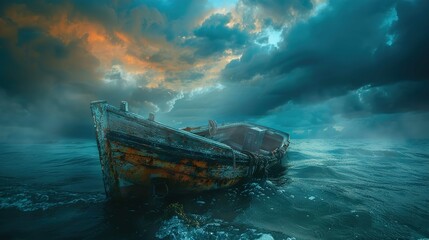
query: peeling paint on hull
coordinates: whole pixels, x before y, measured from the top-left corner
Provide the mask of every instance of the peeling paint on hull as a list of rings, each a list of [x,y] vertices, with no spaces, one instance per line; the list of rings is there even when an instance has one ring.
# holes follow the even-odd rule
[[[91,109],[95,125],[97,142],[107,198],[120,198],[124,189],[131,186],[139,188],[144,192],[155,195],[172,194],[201,191],[230,187],[249,177],[253,176],[263,169],[279,163],[289,144],[288,136],[284,139],[280,147],[267,156],[260,155],[237,150],[228,145],[205,136],[204,130],[197,132],[190,132],[169,127],[159,123],[109,105],[104,101],[96,101],[91,103]],[[222,128],[220,128],[218,137],[222,137]]]

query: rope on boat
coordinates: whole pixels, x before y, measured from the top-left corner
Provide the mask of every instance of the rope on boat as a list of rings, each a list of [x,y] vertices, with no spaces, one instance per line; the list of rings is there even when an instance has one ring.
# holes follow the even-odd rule
[[[242,152],[248,156],[249,156],[249,168],[253,168],[253,171],[249,171],[249,176],[260,175],[267,177],[268,175],[268,171],[271,166],[273,166],[268,163],[274,158],[279,160],[282,159],[285,154],[288,145],[276,149],[272,151],[271,152],[271,157],[259,155],[248,151],[244,151]]]
[[[252,172],[251,170],[249,175],[253,176],[254,175],[258,175],[262,173],[264,175],[262,176],[267,176],[268,170],[268,166],[269,158],[255,154],[251,152],[245,151],[242,152],[248,156],[249,156],[249,167],[253,167],[253,171]]]
[[[272,156],[278,159],[284,158],[282,157],[284,156],[286,151],[284,145],[282,148],[278,148],[272,151],[271,152]]]

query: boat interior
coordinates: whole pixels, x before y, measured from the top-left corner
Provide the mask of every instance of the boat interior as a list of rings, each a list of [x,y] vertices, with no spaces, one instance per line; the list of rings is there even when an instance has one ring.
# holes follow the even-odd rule
[[[204,129],[198,128],[193,129],[188,127],[184,129],[200,136],[208,138],[225,144],[239,151],[246,151],[259,154],[268,155],[273,151],[282,146],[285,141],[286,141],[285,136],[269,129],[257,126],[246,124],[234,124],[217,127],[216,123],[209,121],[209,127]]]

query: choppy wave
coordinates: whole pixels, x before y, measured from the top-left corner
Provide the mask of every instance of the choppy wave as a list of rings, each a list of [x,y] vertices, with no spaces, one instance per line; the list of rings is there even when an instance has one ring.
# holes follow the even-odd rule
[[[273,234],[269,233],[253,228],[247,228],[242,226],[229,224],[217,219],[215,221],[196,227],[192,227],[188,225],[182,220],[176,216],[173,216],[172,218],[164,221],[161,226],[159,230],[156,234],[156,238],[163,239],[211,239],[215,240],[232,239],[242,239],[271,240],[275,240]],[[283,237],[280,239],[295,240],[295,237]]]
[[[3,209],[13,208],[25,212],[37,211],[41,210],[44,211],[52,208],[66,206],[72,207],[74,205],[88,204],[99,203],[105,201],[105,196],[101,193],[79,193],[45,189],[34,189],[30,186],[14,186],[16,187],[3,188],[1,189],[0,198],[0,210]]]
[[[428,239],[429,232],[429,141],[397,142],[384,142],[329,140],[297,140],[292,142],[283,169],[275,169],[267,179],[255,179],[245,184],[225,190],[176,197],[153,207],[144,203],[111,205],[105,198],[96,146],[93,142],[79,142],[71,144],[0,145],[0,238],[29,238],[34,235],[40,239],[49,234],[56,234],[57,238],[149,239],[153,238],[166,239],[350,239]],[[187,224],[179,215],[164,217],[164,208],[171,203],[177,203],[183,206],[185,213],[198,221],[198,226]],[[21,225],[26,220],[29,224]]]

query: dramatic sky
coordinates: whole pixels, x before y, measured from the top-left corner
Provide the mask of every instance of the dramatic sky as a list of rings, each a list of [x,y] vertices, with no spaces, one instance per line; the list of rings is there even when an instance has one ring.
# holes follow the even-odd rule
[[[117,106],[122,99],[129,102],[131,110],[145,116],[150,112],[155,112],[158,121],[177,127],[207,124],[207,119],[213,119],[220,123],[240,121],[254,122],[291,132],[292,138],[358,138],[369,137],[392,138],[429,138],[429,0],[417,0],[337,0],[209,0],[175,1],[171,0],[133,1],[65,1],[31,0],[27,1],[1,1],[0,7],[0,141],[33,140],[44,140],[68,138],[92,138],[94,133],[89,108],[90,100],[104,99]]]

